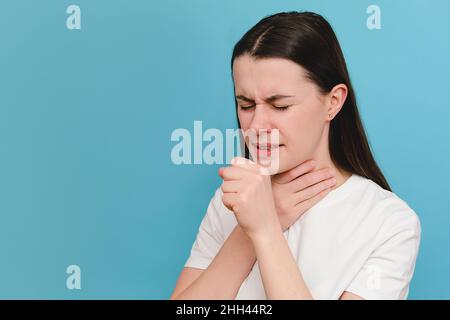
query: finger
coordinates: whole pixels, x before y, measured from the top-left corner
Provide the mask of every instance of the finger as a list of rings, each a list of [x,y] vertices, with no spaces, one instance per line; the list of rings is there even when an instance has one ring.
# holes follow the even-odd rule
[[[331,187],[319,192],[316,196],[301,202],[296,205],[295,208],[300,212],[304,212],[310,209],[311,208],[325,197],[332,189]]]
[[[287,183],[295,179],[300,176],[301,176],[315,168],[315,162],[312,160],[308,160],[293,168],[281,174],[276,176],[273,181],[280,184],[285,183]]]
[[[289,188],[294,192],[298,192],[308,187],[327,179],[334,177],[335,174],[334,169],[328,168],[323,168],[323,169],[312,171],[305,174],[297,178],[289,183]]]
[[[236,167],[226,167],[220,168],[219,173],[220,176],[225,180],[238,180],[242,179],[250,173],[248,170],[240,167],[234,166]]]
[[[296,195],[295,199],[296,203],[307,200],[312,198],[318,194],[322,191],[332,187],[336,184],[336,180],[333,176],[333,178],[329,178],[313,185],[302,190],[294,194]]]
[[[234,167],[241,167],[241,168],[257,172],[260,168],[256,163],[249,159],[241,157],[235,157],[231,159],[230,164]]]
[[[222,196],[222,201],[225,206],[226,207],[230,210],[233,211],[233,206],[235,205],[236,201],[237,193],[224,193]]]
[[[236,193],[242,189],[242,182],[239,180],[229,180],[225,181],[225,179],[221,186],[221,189],[223,193]]]

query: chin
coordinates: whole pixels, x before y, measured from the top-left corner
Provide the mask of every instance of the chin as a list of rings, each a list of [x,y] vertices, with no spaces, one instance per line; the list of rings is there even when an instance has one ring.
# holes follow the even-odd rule
[[[291,161],[287,162],[283,161],[280,162],[279,169],[277,173],[280,174],[288,171],[294,168],[303,162],[305,161],[300,160],[298,161]]]
[[[289,170],[290,168],[284,163],[272,163],[272,162],[269,164],[265,164],[258,163],[259,165],[267,170],[268,174],[273,175],[275,175],[280,174]]]
[[[281,163],[278,169],[273,171],[273,175],[280,174],[281,174],[290,170],[290,168],[285,165],[283,167],[283,163],[282,165]]]

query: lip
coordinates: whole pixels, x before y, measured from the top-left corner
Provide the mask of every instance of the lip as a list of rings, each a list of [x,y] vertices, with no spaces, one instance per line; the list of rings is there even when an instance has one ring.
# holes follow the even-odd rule
[[[265,159],[272,158],[272,153],[274,152],[279,153],[280,147],[281,147],[285,146],[283,144],[275,145],[269,143],[267,144],[252,144],[252,147],[256,149],[254,149],[256,154],[257,160],[258,161]],[[264,146],[267,148],[265,149],[261,149],[260,146]]]
[[[268,144],[252,144],[253,147],[259,150],[265,151],[266,150],[272,150],[278,148],[285,145],[281,144],[274,145],[270,143],[266,143]]]
[[[267,161],[273,157],[279,154],[280,147],[284,146],[282,145],[278,145],[276,146],[272,146],[271,148],[267,149],[261,149],[257,147],[255,151],[256,153],[257,161]]]

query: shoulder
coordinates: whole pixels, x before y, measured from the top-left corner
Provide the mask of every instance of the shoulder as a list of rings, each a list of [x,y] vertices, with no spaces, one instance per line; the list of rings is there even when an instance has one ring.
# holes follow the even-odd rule
[[[351,217],[357,221],[354,225],[353,239],[362,239],[366,249],[363,257],[365,260],[362,267],[346,290],[357,294],[368,299],[403,299],[407,297],[410,282],[414,272],[415,264],[419,251],[421,229],[418,215],[406,202],[393,192],[384,189],[371,180],[359,176],[357,187],[354,191],[358,199],[355,214]],[[361,247],[357,247],[360,252]]]
[[[419,217],[415,211],[409,206],[407,202],[402,199],[392,191],[386,190],[371,180],[358,175],[360,185],[358,197],[362,206],[366,206],[366,213],[370,221],[379,228],[380,233],[387,236],[399,233],[408,234],[413,237],[420,238],[421,229]]]

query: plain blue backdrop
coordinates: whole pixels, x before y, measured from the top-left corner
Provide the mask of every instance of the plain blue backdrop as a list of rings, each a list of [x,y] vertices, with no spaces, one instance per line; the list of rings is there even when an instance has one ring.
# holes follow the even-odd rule
[[[217,172],[219,165],[174,165],[169,157],[172,148],[171,133],[177,128],[192,129],[194,120],[203,120],[203,128],[236,128],[230,66],[232,46],[247,30],[265,16],[279,11],[308,10],[322,14],[331,22],[343,47],[363,118],[375,156],[395,192],[418,213],[422,224],[422,242],[409,299],[450,298],[450,208],[450,177],[448,120],[450,116],[449,90],[450,60],[450,2],[446,0],[265,1],[211,0],[176,1],[0,0],[0,298],[115,299],[168,299],[189,252],[210,199],[220,182]],[[81,267],[81,290],[67,290],[66,285],[66,267],[73,264]],[[81,7],[81,30],[68,30],[66,9],[71,3]],[[380,6],[382,29],[370,30],[366,27],[367,7],[372,4]]]

